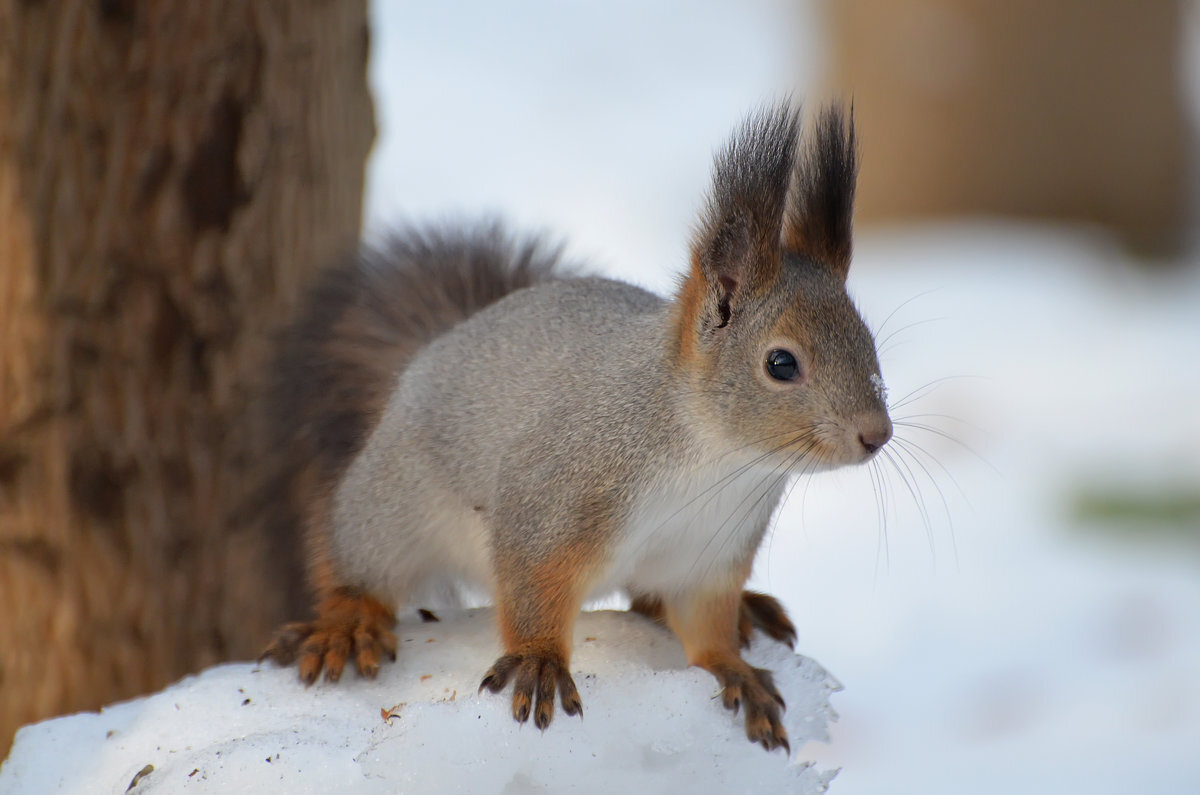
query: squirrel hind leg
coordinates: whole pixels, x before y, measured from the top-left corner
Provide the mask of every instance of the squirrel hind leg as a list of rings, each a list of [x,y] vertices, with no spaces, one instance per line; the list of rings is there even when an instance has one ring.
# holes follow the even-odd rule
[[[738,623],[739,642],[742,648],[749,648],[753,629],[757,628],[772,639],[794,649],[797,636],[796,629],[782,604],[775,597],[755,591],[745,590],[742,595]]]
[[[310,686],[324,670],[326,681],[335,682],[339,680],[348,661],[353,660],[360,676],[374,679],[384,654],[393,661],[396,657],[397,639],[391,628],[397,623],[394,612],[373,596],[358,588],[343,586],[334,589],[317,604],[317,617],[311,621],[290,623],[282,627],[262,655],[260,661],[269,659],[285,667],[296,661],[300,679]]]
[[[774,640],[794,648],[797,635],[795,627],[782,604],[772,596],[746,589],[742,594],[738,615],[738,635],[740,648],[750,648],[753,632],[756,628]],[[630,611],[642,615],[659,624],[666,626],[665,606],[660,596],[640,594],[631,599]]]
[[[662,598],[656,595],[640,594],[632,597],[629,611],[643,616],[654,622],[666,626]]]

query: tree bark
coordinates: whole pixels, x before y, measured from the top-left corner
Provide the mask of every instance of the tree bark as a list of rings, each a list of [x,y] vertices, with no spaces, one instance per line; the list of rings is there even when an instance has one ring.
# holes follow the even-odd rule
[[[365,0],[206,0],[200,3],[121,0],[0,0],[0,749],[6,749],[16,726],[64,711],[86,709],[146,691],[215,661],[256,655],[273,625],[287,617],[300,589],[297,551],[262,532],[246,509],[265,452],[251,398],[273,328],[283,320],[316,268],[353,244],[359,233],[364,162],[373,136],[372,109],[366,83],[367,29]]]

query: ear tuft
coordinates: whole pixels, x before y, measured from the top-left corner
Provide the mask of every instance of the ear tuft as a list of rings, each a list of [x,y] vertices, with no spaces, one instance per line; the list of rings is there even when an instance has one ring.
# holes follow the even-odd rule
[[[726,145],[715,157],[711,192],[698,224],[692,245],[693,261],[711,290],[722,293],[727,299],[739,292],[763,286],[774,278],[780,265],[780,239],[799,134],[798,114],[787,102],[761,108],[750,115]]]
[[[852,216],[858,166],[858,159],[852,106],[848,114],[839,104],[832,104],[820,111],[810,135],[811,139],[797,160],[784,230],[784,251],[805,256],[818,264],[829,268],[844,280],[848,272],[852,249]]]

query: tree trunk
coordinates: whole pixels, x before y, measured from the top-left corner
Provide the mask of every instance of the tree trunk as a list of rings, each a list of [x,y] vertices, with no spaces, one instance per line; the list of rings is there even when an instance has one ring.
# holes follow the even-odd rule
[[[261,370],[271,330],[287,314],[316,267],[354,243],[359,231],[364,164],[374,131],[366,77],[366,0],[206,0],[200,3],[123,0],[0,0],[0,751],[21,723],[138,694],[217,660],[254,656],[298,594],[297,550],[271,541],[245,510],[264,450],[251,403],[253,376]]]

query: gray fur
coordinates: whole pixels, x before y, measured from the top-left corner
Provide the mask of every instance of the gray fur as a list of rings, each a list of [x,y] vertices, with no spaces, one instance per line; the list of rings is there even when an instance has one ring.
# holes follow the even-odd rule
[[[570,277],[523,287],[425,338],[400,371],[375,426],[337,484],[332,513],[332,553],[346,584],[363,587],[385,599],[400,603],[441,584],[465,582],[521,602],[539,575],[563,560],[577,561],[579,592],[561,597],[574,602],[609,587],[666,598],[700,589],[748,568],[789,473],[857,463],[870,457],[859,442],[863,433],[890,433],[890,422],[871,379],[880,372],[872,339],[845,292],[842,265],[787,246],[797,228],[809,235],[833,223],[825,244],[847,234],[849,221],[819,202],[818,217],[805,216],[802,201],[785,217],[789,187],[797,172],[817,186],[826,184],[795,164],[799,131],[794,110],[784,106],[755,114],[717,159],[712,193],[693,245],[694,269],[674,302],[612,280]],[[773,381],[764,370],[765,356],[778,346],[793,350],[803,362],[804,379],[790,385]],[[516,624],[536,637],[538,605]],[[842,163],[836,156],[809,151],[803,163]],[[816,146],[845,145],[828,131],[817,137]]]
[[[361,458],[352,466],[334,504],[337,529],[364,534],[340,548],[345,555],[358,554],[353,570],[379,569],[364,585],[393,593],[425,572],[437,572],[438,551],[414,568],[415,561],[378,562],[379,549],[411,549],[394,543],[397,532],[413,532],[413,547],[431,524],[452,535],[457,525],[483,522],[507,552],[531,559],[554,553],[553,537],[576,532],[569,520],[583,504],[618,518],[627,514],[648,473],[697,455],[670,396],[670,370],[664,358],[670,306],[660,298],[628,285],[602,279],[572,279],[546,283],[517,293],[469,319],[422,350],[406,370]],[[491,577],[478,570],[450,572],[487,586]],[[426,522],[402,521],[400,516],[416,510]],[[382,496],[394,506],[385,516],[377,500]],[[397,567],[417,570],[396,578]],[[627,389],[605,389],[620,382]]]
[[[493,232],[406,232],[380,252],[327,283],[285,348],[279,423],[286,482],[305,497],[312,581],[323,594],[315,620],[285,626],[266,654],[285,663],[297,659],[302,679],[338,678],[351,655],[362,675],[374,675],[382,654],[395,651],[391,607],[468,586],[493,595],[505,652],[485,675],[480,688],[500,692],[512,684],[513,718],[545,728],[553,716],[556,691],[567,715],[583,710],[569,667],[573,619],[586,598],[620,588],[631,594],[634,609],[663,619],[679,638],[689,661],[717,677],[726,708],[744,711],[747,737],[769,749],[789,746],[779,715],[784,703],[767,672],[750,667],[737,650],[755,622],[779,640],[795,634],[777,601],[743,591],[755,555],[790,475],[867,461],[892,435],[873,340],[845,291],[854,176],[853,133],[834,109],[823,115],[815,141],[800,157],[798,113],[785,104],[752,114],[716,159],[709,199],[692,240],[690,269],[672,301],[625,284],[600,278],[555,278],[556,255]]]
[[[266,476],[258,491],[258,504],[280,557],[295,558],[288,568],[300,569],[301,551],[295,542],[296,527],[304,528],[309,566],[322,558],[328,528],[325,512],[318,507],[342,478],[378,421],[399,377],[418,350],[461,321],[512,292],[571,270],[560,258],[559,250],[535,237],[518,238],[508,235],[499,223],[398,228],[376,245],[364,245],[348,261],[325,272],[311,291],[296,320],[281,333],[261,407],[272,457],[264,467]]]

